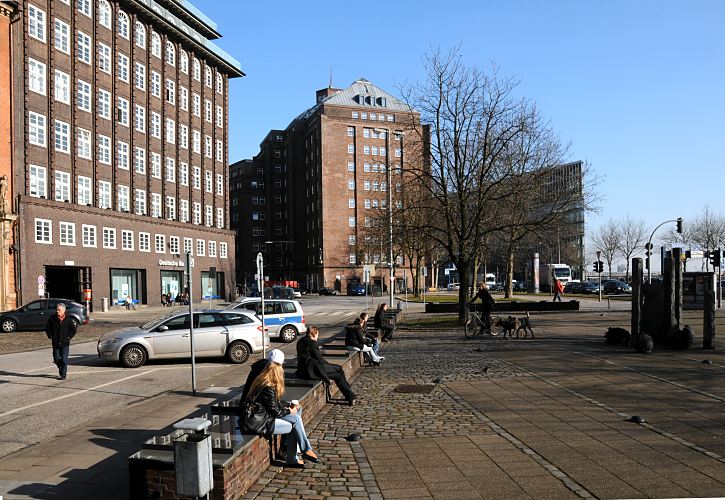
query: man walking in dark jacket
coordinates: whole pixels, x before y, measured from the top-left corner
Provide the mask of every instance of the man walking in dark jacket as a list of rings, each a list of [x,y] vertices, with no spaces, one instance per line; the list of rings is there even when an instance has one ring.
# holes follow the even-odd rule
[[[56,307],[56,315],[51,316],[48,321],[46,327],[46,335],[52,342],[53,361],[57,366],[59,370],[59,380],[65,380],[67,376],[67,366],[70,342],[76,333],[76,323],[66,313],[66,307],[64,303],[58,303]]]

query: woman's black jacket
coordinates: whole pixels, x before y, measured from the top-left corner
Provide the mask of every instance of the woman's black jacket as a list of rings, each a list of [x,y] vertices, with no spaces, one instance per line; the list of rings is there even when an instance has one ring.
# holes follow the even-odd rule
[[[365,346],[363,333],[362,328],[359,324],[351,324],[346,327],[346,336],[345,343],[346,347],[353,347],[362,350]]]
[[[278,399],[275,391],[272,387],[266,386],[259,391],[258,396],[250,395],[248,397],[257,401],[261,406],[264,411],[262,418],[263,423],[262,427],[263,431],[263,435],[268,436],[272,435],[274,428],[274,423],[275,419],[290,414],[290,410],[284,406],[284,403]]]

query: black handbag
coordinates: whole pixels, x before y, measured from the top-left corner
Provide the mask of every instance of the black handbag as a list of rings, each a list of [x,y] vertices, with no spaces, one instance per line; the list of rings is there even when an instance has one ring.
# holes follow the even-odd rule
[[[257,400],[261,390],[258,390],[252,399],[246,399],[241,402],[239,412],[239,427],[242,433],[246,434],[265,435],[265,424],[267,420],[267,415],[266,410]]]

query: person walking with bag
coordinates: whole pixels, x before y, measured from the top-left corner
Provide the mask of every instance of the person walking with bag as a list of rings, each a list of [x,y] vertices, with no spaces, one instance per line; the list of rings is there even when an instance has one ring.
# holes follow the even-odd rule
[[[50,317],[46,325],[46,335],[52,342],[53,363],[58,367],[60,380],[66,380],[70,342],[76,333],[76,322],[66,314],[66,305],[62,302],[57,304],[56,309],[56,314]]]
[[[304,463],[298,457],[298,449],[305,459],[314,463],[319,463],[319,459],[313,451],[305,430],[301,417],[301,409],[299,402],[287,403],[280,399],[285,391],[282,365],[284,361],[284,352],[274,349],[268,357],[266,366],[255,377],[251,383],[245,384],[246,395],[240,404],[239,427],[243,433],[254,434],[267,437],[286,434],[286,467],[299,468],[304,468]]]

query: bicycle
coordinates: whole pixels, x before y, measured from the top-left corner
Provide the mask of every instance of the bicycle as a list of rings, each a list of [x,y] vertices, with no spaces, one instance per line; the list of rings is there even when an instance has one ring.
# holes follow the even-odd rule
[[[499,332],[498,331],[494,331],[490,322],[490,316],[482,318],[480,314],[473,312],[467,306],[466,310],[468,319],[464,325],[464,333],[466,338],[472,338],[478,335],[483,335],[487,334],[493,336],[497,336]]]

